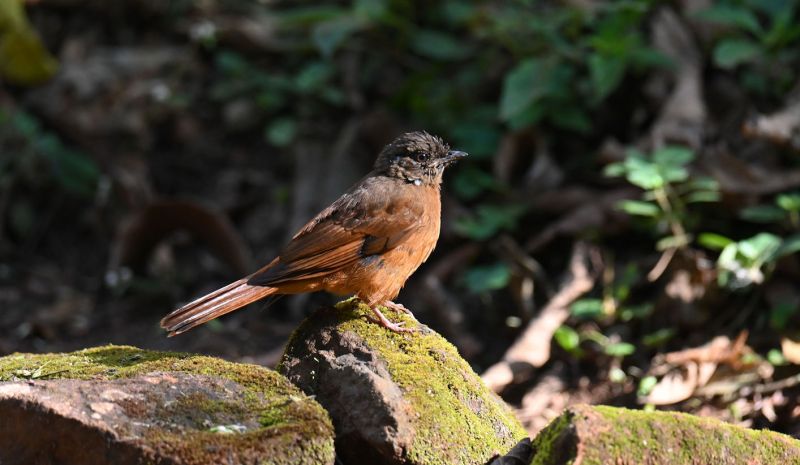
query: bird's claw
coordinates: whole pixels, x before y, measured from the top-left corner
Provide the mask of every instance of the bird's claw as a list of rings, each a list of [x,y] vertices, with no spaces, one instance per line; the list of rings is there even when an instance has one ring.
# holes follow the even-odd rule
[[[403,327],[404,322],[395,323],[386,318],[380,311],[377,307],[373,307],[372,309],[375,314],[375,318],[368,318],[378,324],[392,331],[400,333],[407,332],[414,332],[417,330],[414,328],[409,328]]]
[[[411,310],[406,307],[402,304],[391,301],[386,301],[383,305],[388,308],[394,310],[398,312],[404,313],[410,316],[416,320],[414,315]]]

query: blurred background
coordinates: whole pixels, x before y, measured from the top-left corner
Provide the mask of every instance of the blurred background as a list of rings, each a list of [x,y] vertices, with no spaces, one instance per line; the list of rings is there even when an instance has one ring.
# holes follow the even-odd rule
[[[271,0],[1,0],[0,17],[0,355],[18,351],[67,351],[110,342],[150,348],[198,352],[274,366],[290,333],[309,312],[336,299],[323,294],[283,298],[268,308],[260,303],[174,339],[166,339],[157,321],[177,305],[236,279],[270,260],[295,230],[367,172],[381,147],[403,131],[425,129],[472,156],[447,172],[443,193],[443,230],[436,252],[408,282],[399,299],[422,321],[449,338],[480,374],[511,403],[533,433],[572,402],[681,410],[800,435],[800,353],[800,261],[800,24],[796,0],[664,1],[465,1],[366,0],[310,2]],[[513,366],[514,378],[497,379],[498,368]]]

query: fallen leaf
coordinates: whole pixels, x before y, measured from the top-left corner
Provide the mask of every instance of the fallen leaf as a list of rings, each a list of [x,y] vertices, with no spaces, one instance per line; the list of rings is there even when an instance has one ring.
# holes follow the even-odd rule
[[[781,337],[781,349],[784,356],[786,360],[794,364],[800,364],[800,342],[799,342],[788,337]]]

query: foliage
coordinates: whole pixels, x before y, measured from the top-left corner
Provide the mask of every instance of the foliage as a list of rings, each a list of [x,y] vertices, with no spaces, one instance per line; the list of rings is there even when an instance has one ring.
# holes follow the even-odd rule
[[[690,177],[688,165],[694,158],[694,154],[691,150],[681,147],[667,147],[656,150],[649,157],[634,149],[629,150],[624,161],[608,165],[605,170],[607,176],[623,176],[632,184],[644,190],[641,200],[624,200],[618,206],[628,214],[648,218],[656,225],[656,230],[661,231],[669,228],[671,234],[661,238],[656,245],[657,250],[685,247],[693,241],[692,233],[686,231],[686,225],[692,221],[687,206],[698,203],[715,202],[719,200],[719,187],[714,179],[698,176]]]
[[[797,2],[791,1],[749,0],[745,1],[729,0],[716,1],[711,7],[696,13],[699,19],[724,27],[714,47],[713,54],[714,63],[721,68],[728,69],[741,68],[741,79],[746,88],[756,93],[779,95],[788,90],[795,80],[794,74],[790,71],[800,63],[800,56],[796,51],[800,41],[800,26],[797,22]]]
[[[617,89],[628,71],[641,72],[652,66],[666,64],[667,59],[646,45],[640,26],[648,10],[648,2],[618,2],[607,4],[590,14],[568,9],[562,9],[549,16],[547,22],[528,24],[523,23],[525,16],[512,9],[505,12],[508,16],[498,18],[491,31],[514,45],[512,51],[523,58],[505,75],[500,103],[500,117],[514,129],[545,121],[565,130],[584,132],[590,131],[590,112]],[[586,83],[582,87],[575,83]]]

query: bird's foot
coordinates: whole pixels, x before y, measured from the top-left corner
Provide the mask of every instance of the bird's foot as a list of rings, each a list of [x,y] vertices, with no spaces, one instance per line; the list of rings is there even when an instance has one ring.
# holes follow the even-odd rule
[[[386,307],[393,310],[404,313],[410,316],[416,320],[416,319],[411,310],[399,303],[396,303],[392,301],[387,301],[382,304]]]
[[[376,317],[375,319],[369,318],[378,324],[392,331],[400,333],[405,332],[413,332],[417,330],[413,328],[406,328],[402,326],[404,322],[395,323],[386,318],[380,311],[376,305],[370,309],[375,313]]]

